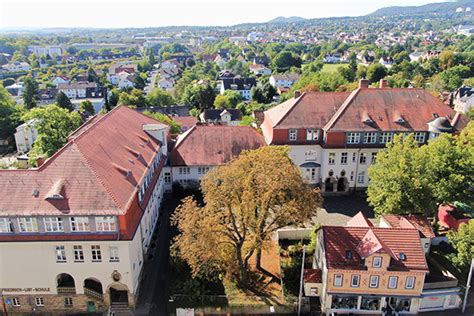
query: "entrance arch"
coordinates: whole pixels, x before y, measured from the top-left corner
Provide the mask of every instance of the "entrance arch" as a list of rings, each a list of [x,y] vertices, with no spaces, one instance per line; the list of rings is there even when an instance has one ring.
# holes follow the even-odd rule
[[[340,177],[337,182],[337,192],[345,192],[347,188],[347,179],[344,177]]]
[[[133,307],[134,305],[134,300],[133,295],[131,295],[127,285],[117,281],[112,284],[108,286],[106,295],[108,300],[109,300],[109,305],[124,306],[129,306]]]
[[[102,300],[103,298],[103,290],[102,285],[100,281],[94,278],[88,278],[84,280],[84,293],[87,295],[97,299]]]
[[[329,178],[326,178],[324,185],[325,183],[325,190],[323,191],[328,192],[333,192],[334,190],[334,186],[332,177],[327,177]]]
[[[62,294],[67,293],[75,294],[76,293],[75,282],[74,278],[69,274],[65,273],[61,273],[56,277],[56,281],[57,289],[58,294]]]

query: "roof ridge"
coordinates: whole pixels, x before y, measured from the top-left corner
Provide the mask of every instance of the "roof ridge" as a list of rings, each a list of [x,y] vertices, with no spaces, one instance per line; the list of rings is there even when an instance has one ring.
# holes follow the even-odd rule
[[[306,92],[303,92],[289,108],[286,112],[273,126],[274,127],[278,126],[289,114],[301,101],[305,96],[306,94]]]
[[[183,143],[184,139],[186,139],[193,131],[197,129],[197,125],[193,125],[189,130],[182,134],[181,135],[178,139],[175,146],[174,146],[173,150],[175,150]]]
[[[361,89],[362,88],[359,88],[355,90],[351,92],[351,93],[346,99],[343,104],[339,107],[335,114],[333,115],[329,121],[323,128],[323,130],[327,131],[328,130],[332,127],[347,108],[358,94]]]

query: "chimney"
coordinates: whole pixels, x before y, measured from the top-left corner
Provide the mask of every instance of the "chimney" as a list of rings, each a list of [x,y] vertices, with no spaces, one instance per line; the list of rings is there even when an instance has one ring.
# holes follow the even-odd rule
[[[294,98],[299,98],[301,95],[301,91],[300,90],[296,90],[294,93]]]
[[[360,79],[359,84],[359,88],[368,88],[369,86],[369,80],[365,79]]]
[[[379,83],[379,88],[388,88],[388,81],[384,79],[381,79]]]
[[[42,165],[43,165],[45,161],[44,157],[37,157],[36,160],[36,164],[38,168]]]

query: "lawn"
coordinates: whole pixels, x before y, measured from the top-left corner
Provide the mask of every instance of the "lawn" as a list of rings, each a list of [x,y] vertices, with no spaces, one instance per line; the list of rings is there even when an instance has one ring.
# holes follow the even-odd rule
[[[323,68],[322,68],[321,72],[329,73],[333,73],[337,71],[337,68],[342,67],[348,67],[348,64],[324,64]]]

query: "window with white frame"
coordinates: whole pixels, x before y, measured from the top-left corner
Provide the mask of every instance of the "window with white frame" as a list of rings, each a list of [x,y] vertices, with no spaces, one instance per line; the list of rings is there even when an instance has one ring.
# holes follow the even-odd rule
[[[28,217],[22,217],[18,219],[19,229],[20,232],[27,233],[34,232],[38,232],[38,227],[37,220],[36,218]]]
[[[397,276],[391,276],[389,277],[388,288],[391,289],[395,289],[397,288],[398,278]]]
[[[341,152],[341,164],[345,165],[346,163],[347,165],[348,158],[348,154],[347,152],[343,152],[342,154]]]
[[[66,262],[66,254],[65,247],[63,246],[56,246],[55,248],[56,258],[56,262]]]
[[[378,256],[374,256],[372,264],[372,267],[376,268],[380,268],[382,264],[382,257]]]
[[[87,217],[72,217],[70,218],[71,230],[74,232],[86,232],[90,231],[89,218]]]
[[[305,151],[305,160],[308,161],[313,161],[317,160],[317,151],[315,150],[309,150]]]
[[[361,152],[360,155],[359,163],[362,164],[366,164],[367,160],[367,153],[365,153]]]
[[[318,139],[318,131],[314,129],[307,129],[306,132],[306,140],[309,141],[317,141]]]
[[[415,132],[414,137],[415,141],[419,143],[423,143],[425,142],[425,138],[426,134],[425,132]]]
[[[63,219],[58,217],[45,217],[44,219],[45,231],[48,232],[64,232]]]
[[[0,218],[0,233],[11,233],[13,230],[12,224],[10,219],[8,218]]]
[[[351,171],[350,176],[350,181],[353,181],[354,179],[354,171]]]
[[[336,287],[340,287],[342,286],[343,276],[342,274],[335,274],[334,277],[334,286]]]
[[[101,250],[99,245],[92,245],[91,247],[92,261],[95,262],[100,262],[102,259],[101,254]]]
[[[371,276],[370,277],[369,287],[371,288],[377,288],[378,286],[379,280],[379,276],[373,275]]]
[[[372,144],[376,143],[377,137],[377,133],[375,132],[368,132],[364,134],[364,138],[363,142],[366,144]]]
[[[84,256],[83,247],[80,245],[74,245],[73,247],[74,257],[74,261],[77,262],[83,262],[84,260]]]
[[[357,160],[357,154],[355,151],[352,156],[352,162],[356,162]]]
[[[289,141],[296,141],[297,139],[297,130],[295,129],[290,129],[289,132]]]
[[[164,182],[168,184],[171,183],[171,173],[169,172],[165,172],[164,175]]]
[[[358,183],[364,183],[365,181],[365,173],[366,172],[362,171],[358,173],[357,180]]]
[[[105,216],[103,217],[96,217],[96,227],[97,231],[103,232],[114,231],[116,230],[115,218],[112,216]]]
[[[20,307],[21,306],[20,302],[20,298],[16,297],[15,297],[13,298],[12,299],[12,306],[16,307]]]
[[[379,141],[381,144],[385,144],[391,142],[393,138],[393,133],[391,132],[383,132],[380,134]]]
[[[328,158],[328,164],[330,165],[334,165],[335,163],[335,159],[336,153],[329,153]]]
[[[188,167],[179,167],[179,174],[181,175],[186,174],[190,174],[190,168]]]
[[[360,283],[360,275],[352,275],[351,282],[351,287],[359,287]]]
[[[73,305],[73,301],[72,297],[65,297],[64,300],[64,306],[67,307],[72,307]]]
[[[43,297],[36,297],[35,300],[36,306],[40,307],[44,306],[44,301]]]
[[[408,289],[413,289],[414,287],[415,281],[415,277],[411,276],[410,276],[406,278],[406,283],[405,288]]]
[[[360,141],[360,133],[359,133],[352,132],[347,134],[347,143],[350,144],[358,144]]]
[[[118,247],[112,246],[110,247],[109,248],[109,261],[112,262],[119,262],[119,260]]]

